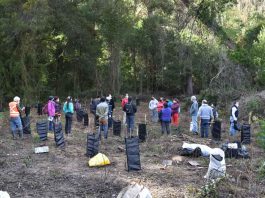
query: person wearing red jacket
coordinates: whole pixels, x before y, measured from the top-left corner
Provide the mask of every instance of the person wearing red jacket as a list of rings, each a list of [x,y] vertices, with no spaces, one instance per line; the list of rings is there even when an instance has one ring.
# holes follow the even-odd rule
[[[128,102],[128,97],[129,97],[127,93],[124,98],[123,98],[121,103],[122,109],[123,110],[125,106]],[[124,110],[123,119],[123,124],[127,123],[126,122],[126,113]]]
[[[161,97],[159,100],[158,104],[157,105],[157,109],[158,113],[163,109],[164,103],[165,103],[163,98]]]
[[[178,127],[179,123],[179,110],[180,104],[179,106],[179,102],[176,98],[173,100],[173,104],[171,105],[172,115],[172,120],[171,118],[172,122],[172,125],[176,127]]]

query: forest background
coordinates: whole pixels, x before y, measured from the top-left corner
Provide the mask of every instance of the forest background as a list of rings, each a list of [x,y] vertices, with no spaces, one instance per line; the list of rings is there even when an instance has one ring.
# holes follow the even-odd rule
[[[243,94],[263,90],[265,85],[265,1],[259,0],[114,0],[0,0],[0,102],[5,103],[12,99],[15,95],[19,95],[25,103],[29,103],[46,100],[49,95],[65,96],[70,95],[81,98],[86,98],[107,93],[117,96],[128,92],[140,96],[156,93],[162,95],[173,96],[197,94],[213,101],[230,101]]]

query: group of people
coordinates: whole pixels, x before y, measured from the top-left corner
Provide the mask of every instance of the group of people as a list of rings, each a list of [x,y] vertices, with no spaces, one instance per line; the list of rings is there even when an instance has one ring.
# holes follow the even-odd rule
[[[214,122],[218,117],[218,113],[214,105],[209,106],[207,100],[202,100],[202,105],[198,108],[198,103],[196,97],[192,95],[191,100],[192,104],[190,108],[190,114],[192,122],[191,123],[191,129],[192,133],[198,135],[198,122],[200,126],[200,134],[202,138],[208,138],[210,124]],[[237,122],[239,113],[238,112],[239,102],[235,101],[231,109],[230,116],[230,136],[232,136],[236,135],[236,132],[240,130]]]
[[[179,125],[180,102],[175,97],[172,101],[168,99],[160,98],[159,102],[153,95],[149,103],[150,117],[152,122],[160,122],[162,135],[165,133],[170,134],[171,130],[171,125],[176,127],[178,130]],[[44,108],[47,108],[47,112],[49,124],[49,130],[53,131],[53,125],[60,121],[61,113],[62,110],[65,115],[65,131],[66,135],[71,134],[72,124],[72,119],[74,112],[82,108],[78,99],[74,103],[71,96],[67,97],[62,109],[59,98],[59,97],[50,96],[48,101]],[[193,134],[198,134],[198,125],[200,125],[200,134],[202,138],[208,138],[209,132],[209,127],[212,122],[218,118],[218,114],[216,109],[213,105],[209,106],[206,99],[202,100],[202,105],[199,107],[196,97],[192,95],[191,100],[192,104],[190,108],[191,124],[191,130]],[[94,114],[95,120],[95,125],[99,127],[99,131],[98,136],[101,137],[101,131],[104,131],[104,138],[107,139],[108,135],[108,128],[112,127],[112,117],[115,106],[114,100],[112,98],[111,93],[106,97],[98,97],[92,100],[90,106],[91,113]],[[10,114],[10,128],[14,139],[18,130],[19,137],[23,138],[23,129],[21,119],[21,113],[25,108],[20,106],[20,99],[17,95],[9,104]],[[124,113],[123,118],[123,123],[127,125],[127,134],[133,133],[135,120],[134,118],[137,111],[136,104],[133,102],[132,97],[127,94],[121,101],[121,106]],[[238,116],[238,110],[239,104],[237,100],[231,109],[230,118],[230,135],[234,136],[239,129],[237,122]]]
[[[115,106],[114,99],[113,101],[112,97],[110,93],[107,97],[98,97],[92,100],[91,102],[90,109],[92,114],[94,114],[95,124],[98,128],[99,130],[98,135],[100,139],[102,130],[104,133],[104,138],[107,139],[108,135],[108,128],[112,127],[112,117]],[[127,93],[123,99],[122,98],[121,105],[122,109],[124,113],[124,124],[126,123],[127,127],[127,131],[129,135],[129,133],[133,133],[134,127],[134,116],[137,110],[137,108],[131,97],[130,97]]]
[[[176,127],[177,130],[179,126],[179,121],[180,105],[179,100],[175,98],[171,101],[171,100],[163,98],[162,96],[159,100],[159,102],[153,95],[149,103],[149,107],[151,119],[152,122],[156,122],[160,121],[161,125],[161,131],[163,135],[166,131],[167,134],[170,134],[171,130],[170,129],[170,124],[171,124]]]

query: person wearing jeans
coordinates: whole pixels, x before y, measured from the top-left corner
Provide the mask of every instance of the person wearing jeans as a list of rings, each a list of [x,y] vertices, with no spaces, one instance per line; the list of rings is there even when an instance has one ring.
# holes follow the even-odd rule
[[[234,104],[231,110],[230,119],[230,136],[232,136],[236,135],[237,131],[239,131],[238,124],[237,126],[238,115],[239,113],[238,112],[239,102],[237,101],[235,102],[234,103]]]
[[[67,99],[68,100],[64,103],[63,110],[65,114],[65,131],[66,135],[67,135],[71,134],[72,122],[72,118],[74,111],[74,107],[71,96],[68,96]]]
[[[19,105],[20,101],[20,98],[17,96],[15,96],[12,103],[11,101],[9,104],[10,116],[10,126],[13,138],[14,139],[16,139],[16,131],[18,130],[20,138],[23,138],[23,129],[21,120],[20,116],[20,112],[24,110],[25,109],[20,109]]]
[[[103,96],[100,100],[100,103],[97,105],[96,110],[96,114],[99,118],[99,130],[98,137],[100,140],[101,136],[101,132],[103,129],[104,133],[104,138],[107,139],[108,135],[108,119],[109,111],[109,107],[107,103],[105,98]]]
[[[170,129],[171,115],[172,111],[170,107],[168,107],[168,103],[166,103],[168,102],[164,103],[164,107],[160,112],[160,117],[159,115],[161,122],[162,136],[165,132],[166,130],[168,136],[170,133]]]
[[[123,108],[123,110],[126,114],[126,118],[127,130],[127,134],[131,135],[133,133],[134,127],[134,120],[135,114],[137,111],[136,105],[132,102],[132,97],[128,97],[128,103],[125,104]]]
[[[53,96],[49,96],[48,107],[48,115],[49,127],[49,131],[53,131],[53,124],[55,113],[55,105],[54,98]]]
[[[152,96],[151,101],[149,103],[149,108],[151,117],[151,121],[153,122],[157,122],[158,120],[158,113],[157,109],[158,101],[153,97],[155,96]]]
[[[202,104],[198,111],[198,118],[200,119],[201,127],[201,137],[203,138],[205,138],[203,137],[208,138],[208,133],[210,124],[210,120],[213,120],[213,115],[212,108],[208,105],[206,100],[204,100],[203,99]]]
[[[192,133],[194,134],[198,134],[198,124],[197,120],[198,108],[198,103],[195,96],[192,96],[191,98],[192,104],[190,108],[190,113],[192,121]]]

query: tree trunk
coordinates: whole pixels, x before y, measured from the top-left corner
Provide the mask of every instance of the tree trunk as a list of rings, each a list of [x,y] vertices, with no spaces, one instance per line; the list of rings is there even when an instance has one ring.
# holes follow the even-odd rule
[[[192,74],[190,71],[187,75],[187,90],[186,91],[187,95],[193,95],[193,87]]]
[[[110,89],[113,94],[115,95],[120,93],[120,48],[119,46],[112,43],[111,45],[110,43],[110,69],[110,79],[111,85]]]

